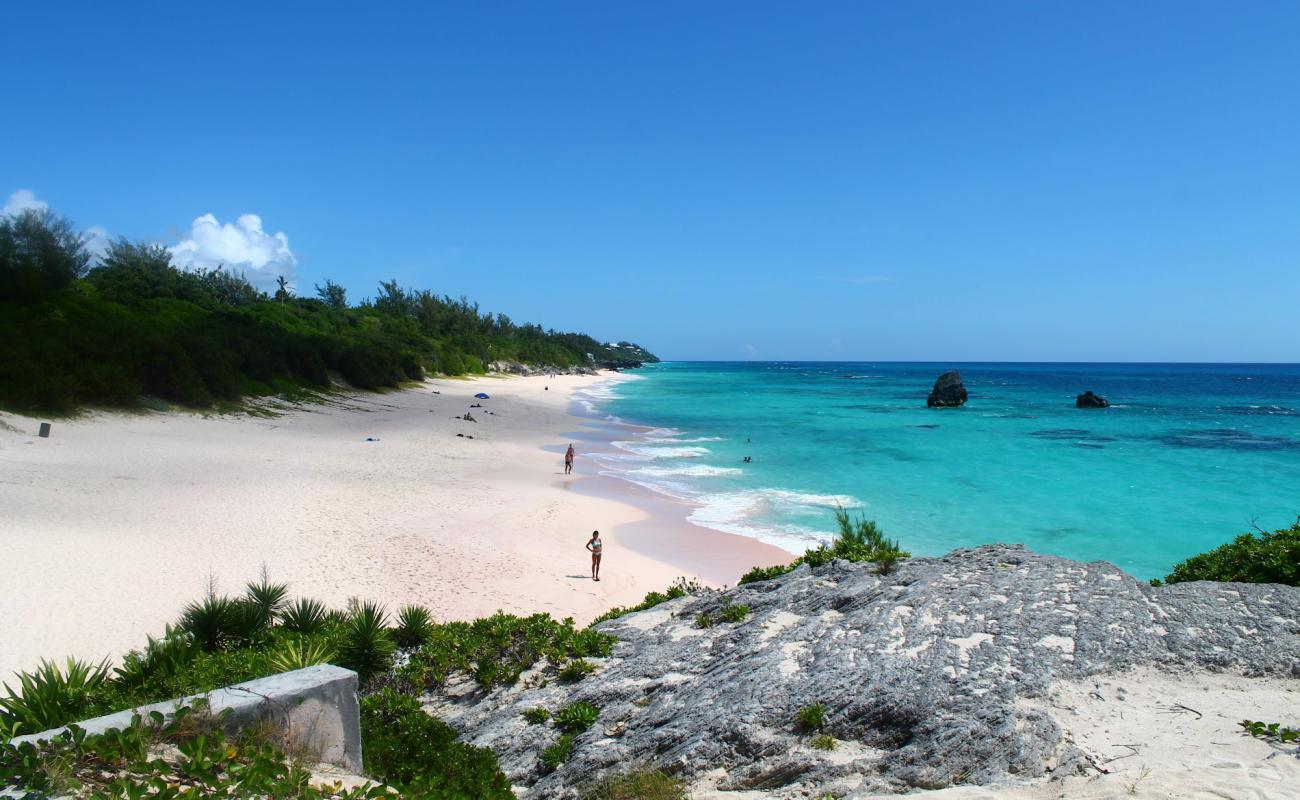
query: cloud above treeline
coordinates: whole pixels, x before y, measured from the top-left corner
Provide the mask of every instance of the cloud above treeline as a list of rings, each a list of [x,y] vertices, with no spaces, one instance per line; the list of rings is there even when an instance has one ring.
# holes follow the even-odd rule
[[[264,231],[262,219],[257,214],[244,214],[231,223],[221,223],[214,214],[206,213],[194,219],[187,236],[168,248],[174,265],[181,269],[192,270],[221,268],[228,271],[241,273],[256,287],[265,291],[275,290],[279,276],[284,276],[292,287],[295,283],[297,258],[291,249],[286,234],[282,231],[271,234]],[[45,211],[50,205],[28,189],[19,189],[10,195],[0,211],[0,216],[16,215],[28,210]],[[86,249],[96,260],[105,254],[112,240],[110,232],[103,226],[93,225],[84,230]]]
[[[32,191],[27,189],[18,189],[8,199],[0,212],[0,216],[17,215],[26,210],[35,210],[40,211],[48,209],[48,203],[38,199]]]
[[[188,237],[168,248],[177,267],[190,270],[223,268],[230,271],[242,272],[253,285],[262,290],[274,290],[278,277],[283,276],[293,285],[297,258],[291,249],[286,235],[282,231],[270,235],[264,230],[261,218],[255,214],[244,214],[231,223],[222,224],[212,213],[198,216],[193,222]]]

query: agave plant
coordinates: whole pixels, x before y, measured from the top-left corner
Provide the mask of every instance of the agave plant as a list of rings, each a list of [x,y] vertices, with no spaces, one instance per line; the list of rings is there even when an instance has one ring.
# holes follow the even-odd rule
[[[285,605],[287,599],[288,589],[287,584],[272,584],[264,575],[257,583],[249,582],[246,587],[245,601],[260,609],[265,620],[267,626],[273,624]]]
[[[34,733],[57,727],[84,718],[108,677],[107,661],[96,664],[68,658],[64,670],[52,661],[42,660],[36,672],[19,672],[19,691],[15,691],[6,683],[4,689],[8,696],[0,698],[0,709],[9,720],[8,727],[13,731],[21,733]]]
[[[404,648],[415,648],[427,643],[431,637],[433,626],[431,615],[428,610],[420,606],[409,605],[402,608],[398,615],[398,624],[393,634],[397,645]]]
[[[287,672],[329,662],[335,655],[334,649],[325,640],[308,638],[287,641],[281,650],[270,657],[269,664],[277,672]]]
[[[386,626],[388,617],[382,606],[371,602],[355,603],[353,610],[344,627],[343,640],[339,649],[339,664],[357,672],[363,682],[391,665],[396,646]]]
[[[290,631],[306,634],[313,634],[319,632],[324,626],[328,617],[324,604],[317,600],[308,598],[300,598],[293,603],[288,605],[280,614],[280,627]]]
[[[182,614],[179,624],[180,628],[193,636],[194,640],[206,651],[217,650],[232,637],[236,624],[236,601],[226,596],[209,593],[202,600],[193,602],[187,605]]]
[[[131,651],[124,657],[122,665],[114,670],[117,682],[126,687],[138,687],[154,676],[171,677],[195,659],[202,650],[191,633],[167,624],[162,637],[158,639],[148,636],[145,648],[141,651]]]

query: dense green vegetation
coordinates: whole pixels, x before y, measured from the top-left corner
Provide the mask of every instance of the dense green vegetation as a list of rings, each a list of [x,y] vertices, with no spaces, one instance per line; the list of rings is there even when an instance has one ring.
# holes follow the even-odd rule
[[[687,800],[685,786],[681,781],[655,769],[644,768],[604,777],[587,797],[587,800]]]
[[[1201,580],[1235,582],[1272,583],[1300,586],[1300,519],[1289,528],[1272,532],[1246,533],[1239,536],[1233,541],[1208,552],[1194,556],[1177,564],[1163,582],[1172,583]],[[1153,580],[1152,584],[1159,585],[1160,580]]]
[[[701,592],[704,588],[696,581],[681,577],[664,592],[654,591],[647,593],[642,603],[628,607],[619,606],[608,611],[593,620],[592,625],[639,611],[645,610],[676,598]]]
[[[145,395],[193,407],[304,388],[328,388],[335,377],[363,390],[390,387],[433,373],[452,375],[484,372],[492,361],[505,360],[564,368],[630,360],[655,361],[654,356],[627,342],[611,347],[583,334],[557,332],[482,311],[471,301],[401,288],[394,281],[381,282],[377,296],[349,307],[344,289],[328,280],[315,297],[295,297],[284,287],[273,296],[259,291],[240,275],[222,270],[190,272],[175,268],[165,247],[118,240],[95,265],[84,250],[84,239],[62,218],[44,211],[30,211],[0,219],[0,407],[29,411],[67,412],[85,404],[132,407]]]
[[[899,542],[887,538],[874,521],[863,518],[854,519],[844,508],[838,508],[835,513],[838,531],[832,543],[807,550],[804,554],[788,564],[768,567],[755,567],[740,578],[739,583],[743,584],[775,578],[790,572],[802,564],[817,567],[836,559],[841,559],[856,562],[872,562],[877,564],[883,573],[889,573],[898,560],[910,557],[911,553],[901,550]]]
[[[17,746],[0,743],[0,787],[12,786],[31,792],[33,797],[68,796],[132,800],[146,797],[159,800],[200,797],[297,798],[304,800],[355,800],[393,796],[385,786],[373,784],[347,791],[337,785],[312,785],[309,769],[295,763],[257,730],[247,730],[231,740],[201,706],[182,709],[167,723],[157,711],[149,720],[136,715],[128,727],[93,737],[76,728],[50,742]],[[428,800],[491,795],[406,794]]]
[[[489,750],[459,742],[455,731],[445,723],[425,713],[415,698],[387,689],[362,700],[362,732],[367,771],[399,790],[402,796],[456,800],[513,800],[509,782],[501,771],[494,754]]]

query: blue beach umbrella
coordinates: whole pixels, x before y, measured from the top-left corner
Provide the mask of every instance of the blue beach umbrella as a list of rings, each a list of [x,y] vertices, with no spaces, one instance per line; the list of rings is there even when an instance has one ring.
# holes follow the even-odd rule
[[[475,395],[475,398],[480,399],[490,399],[489,395],[485,393],[481,392]]]

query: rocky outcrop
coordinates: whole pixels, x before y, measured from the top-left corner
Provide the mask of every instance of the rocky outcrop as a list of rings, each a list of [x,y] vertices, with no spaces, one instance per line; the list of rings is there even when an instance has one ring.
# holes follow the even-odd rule
[[[589,367],[567,367],[537,366],[529,365],[514,361],[495,361],[490,363],[488,368],[490,372],[524,376],[559,375],[597,375],[596,369]]]
[[[1152,588],[1104,561],[1085,564],[1033,553],[1018,546],[988,546],[902,562],[891,575],[878,574],[873,565],[839,561],[719,593],[691,595],[596,626],[620,639],[610,658],[593,659],[598,671],[574,684],[560,684],[551,670],[530,672],[518,685],[481,696],[466,688],[432,699],[430,709],[460,729],[465,740],[493,748],[516,787],[528,798],[580,797],[601,772],[651,765],[721,791],[767,790],[773,798],[839,797],[1092,772],[1099,762],[1065,737],[1046,696],[1055,682],[1112,675],[1137,667],[1187,674],[1202,671],[1300,677],[1300,589],[1274,585],[1194,583]],[[534,706],[555,710],[579,700],[600,706],[597,724],[575,737],[571,757],[553,773],[539,766],[539,754],[559,736],[550,725],[528,725],[521,714]],[[836,740],[833,753],[815,749],[795,722],[800,709],[818,703],[826,710],[823,732]],[[698,628],[694,620],[730,604],[749,607],[744,620]]]
[[[1110,406],[1109,401],[1104,397],[1095,394],[1090,390],[1081,394],[1076,397],[1076,408],[1106,408]]]
[[[936,381],[932,390],[927,399],[927,406],[932,408],[959,407],[967,401],[967,392],[963,384],[960,372],[956,371],[949,371],[942,374]]]

